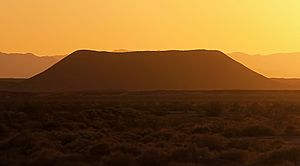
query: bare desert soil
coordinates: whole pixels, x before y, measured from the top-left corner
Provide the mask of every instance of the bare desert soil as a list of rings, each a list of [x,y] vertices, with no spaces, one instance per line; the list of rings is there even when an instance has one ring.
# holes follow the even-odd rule
[[[61,93],[18,93],[0,92],[0,165],[6,166],[31,165],[52,166],[97,165],[120,166],[133,165],[154,166],[165,165],[176,166],[187,165],[220,166],[224,165],[233,166],[245,165],[254,166],[258,165],[267,166],[281,165],[288,166],[300,165],[300,91],[224,91],[176,92],[159,91],[153,92]]]

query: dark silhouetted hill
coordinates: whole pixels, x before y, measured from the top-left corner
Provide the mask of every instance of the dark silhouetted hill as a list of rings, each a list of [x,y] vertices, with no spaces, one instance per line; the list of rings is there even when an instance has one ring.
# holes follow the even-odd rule
[[[111,52],[100,52],[94,51],[82,50],[74,52],[47,70],[25,81],[19,88],[28,91],[90,91],[99,90],[135,90],[139,91],[150,90],[219,90],[246,89],[250,90],[269,89],[277,88],[277,84],[265,77],[251,70],[219,51],[198,50],[188,51],[158,51],[126,52],[121,53]]]
[[[50,56],[40,57],[29,53],[25,54],[18,54],[16,53],[12,54],[0,53],[0,78],[29,78],[45,70],[56,63],[64,57],[62,56]]]

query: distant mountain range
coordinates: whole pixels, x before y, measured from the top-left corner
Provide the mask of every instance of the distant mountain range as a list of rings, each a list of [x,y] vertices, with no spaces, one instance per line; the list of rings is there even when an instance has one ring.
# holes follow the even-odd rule
[[[296,79],[290,78],[291,79],[277,78],[272,78],[271,80],[275,81],[276,82],[285,86],[285,88],[283,89],[288,90],[300,90],[300,79]]]
[[[228,53],[229,56],[240,63],[246,66],[254,71],[263,75],[270,78],[300,78],[300,53],[284,53],[265,55],[251,55],[238,52],[233,53]],[[23,54],[16,53],[10,54],[0,52],[0,78],[29,78],[47,69],[66,56],[37,56],[31,53]],[[129,51],[125,49],[120,49],[112,52],[124,53]]]
[[[300,52],[296,53],[282,53],[266,55],[251,55],[243,53],[237,52],[233,53],[229,53],[228,55],[232,58],[248,67],[257,72],[267,77],[272,78],[300,78]]]
[[[214,90],[249,89],[255,90],[262,89],[276,89],[279,85],[275,82],[251,70],[219,51],[202,50],[182,51],[152,51],[130,52],[99,52],[95,51],[81,50],[73,53],[45,71],[23,82],[18,88],[22,90],[33,91],[74,91],[129,90],[135,90],[139,91],[148,90]]]
[[[276,64],[281,67],[276,72],[281,70],[292,71],[288,74],[297,74],[300,68],[297,64],[298,53],[282,54],[277,54],[266,56],[255,55],[255,56],[239,53],[229,53],[230,57],[219,51],[213,50],[168,51],[135,51],[119,50],[112,52],[101,52],[85,50],[81,50],[73,53],[68,56],[57,56],[39,57],[32,54],[8,54],[0,53],[0,91],[12,90],[15,91],[96,91],[119,90],[135,90],[139,91],[148,90],[300,90],[300,79],[268,78],[262,75],[264,73],[269,73],[273,70],[266,70]],[[288,62],[284,57],[294,59],[294,62]],[[246,67],[247,65],[259,72],[258,73]],[[24,78],[22,79],[11,79],[13,78]],[[280,61],[284,63],[280,66]]]
[[[29,78],[45,70],[56,63],[64,57],[65,56],[46,56],[40,57],[30,53],[24,54],[14,53],[10,54],[2,53],[0,51],[0,78]]]

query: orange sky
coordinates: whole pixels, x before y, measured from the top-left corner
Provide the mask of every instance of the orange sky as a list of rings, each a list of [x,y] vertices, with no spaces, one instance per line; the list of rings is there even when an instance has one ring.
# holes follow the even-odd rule
[[[113,50],[117,49],[140,50],[190,49],[201,48],[221,50],[225,52],[239,51],[249,53],[259,53],[263,54],[279,52],[289,52],[300,51],[300,0],[294,0],[171,0],[1,0],[0,11],[0,52],[30,52],[41,55],[67,54],[78,49]]]

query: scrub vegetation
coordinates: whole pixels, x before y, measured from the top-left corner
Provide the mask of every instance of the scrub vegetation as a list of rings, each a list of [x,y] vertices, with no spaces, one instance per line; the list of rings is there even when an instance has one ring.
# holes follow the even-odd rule
[[[129,92],[85,93],[16,93],[0,92],[0,165],[18,166],[17,165],[69,166],[79,165],[136,166],[140,165],[147,166],[171,165],[169,166],[197,165],[220,166],[224,165],[233,166],[237,165],[262,166],[274,165],[295,166],[300,164],[300,96],[300,92],[260,91],[226,91],[216,92],[212,91],[196,92],[156,92]]]

